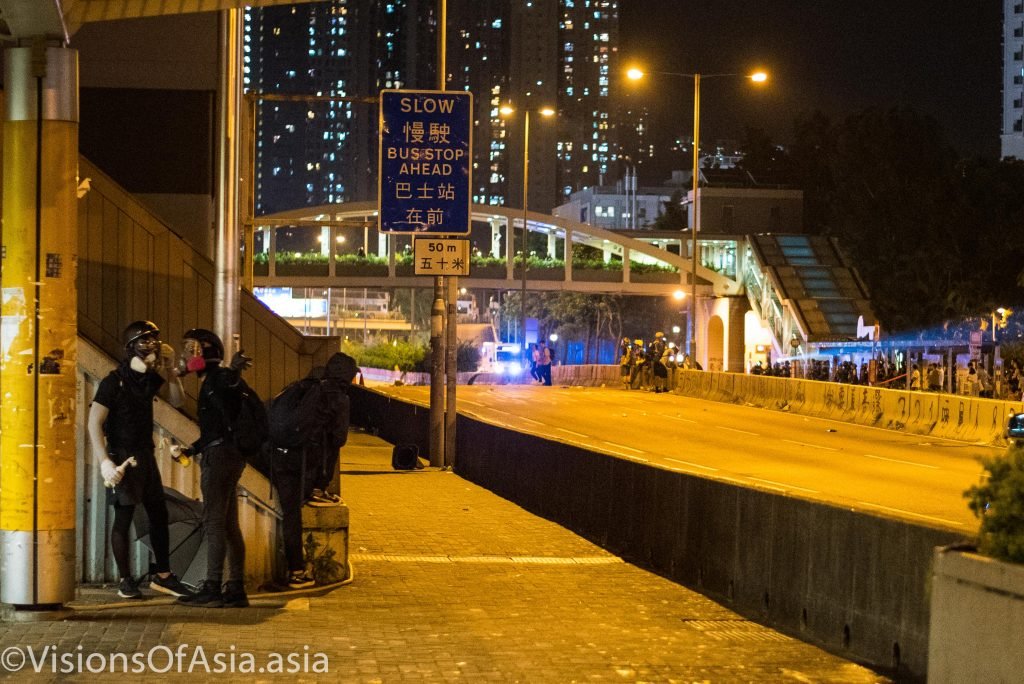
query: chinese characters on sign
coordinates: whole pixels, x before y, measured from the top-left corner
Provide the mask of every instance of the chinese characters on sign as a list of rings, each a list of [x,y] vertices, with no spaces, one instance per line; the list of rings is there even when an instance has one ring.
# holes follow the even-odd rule
[[[379,198],[380,231],[387,233],[467,234],[470,229],[471,158],[472,154],[471,131],[472,94],[466,92],[411,91],[382,90],[380,95]]]
[[[469,275],[469,239],[415,238],[414,245],[415,275],[454,276],[464,276]]]

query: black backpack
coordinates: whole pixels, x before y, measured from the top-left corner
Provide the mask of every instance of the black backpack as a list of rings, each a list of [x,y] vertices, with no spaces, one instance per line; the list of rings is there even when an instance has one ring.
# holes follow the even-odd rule
[[[229,420],[227,426],[228,434],[234,445],[243,456],[251,456],[258,453],[268,439],[269,431],[269,425],[267,412],[263,402],[255,391],[243,379],[239,377],[240,392],[238,412],[233,420]]]
[[[392,466],[394,470],[413,470],[422,469],[423,467],[418,458],[418,447],[414,444],[399,444],[394,446],[392,456]]]
[[[323,429],[326,416],[321,406],[322,394],[320,380],[308,377],[289,384],[271,400],[268,415],[270,441],[275,448],[290,449],[301,447]]]

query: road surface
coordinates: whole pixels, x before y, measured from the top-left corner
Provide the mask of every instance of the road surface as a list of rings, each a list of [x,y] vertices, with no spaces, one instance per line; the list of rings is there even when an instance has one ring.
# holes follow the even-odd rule
[[[510,385],[502,386],[459,386],[457,396],[459,412],[489,423],[668,469],[829,503],[974,535],[978,526],[963,497],[963,491],[980,480],[982,471],[978,458],[1001,452],[994,447],[914,435],[830,420],[668,394],[601,388]],[[379,386],[375,389],[425,406],[429,405],[429,387]]]

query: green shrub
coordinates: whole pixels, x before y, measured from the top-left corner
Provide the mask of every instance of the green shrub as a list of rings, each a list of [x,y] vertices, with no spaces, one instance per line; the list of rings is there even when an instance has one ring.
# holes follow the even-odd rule
[[[369,345],[365,345],[350,341],[343,342],[341,350],[356,359],[357,365],[373,368],[392,370],[397,366],[400,371],[413,371],[422,360],[426,351],[424,347],[400,340],[392,342],[380,342]]]
[[[346,253],[348,254],[340,254],[336,255],[335,260],[337,264],[350,265],[355,266],[369,264],[379,265],[388,263],[387,259],[373,254],[369,254],[365,256],[360,256],[357,254]]]
[[[1014,444],[1004,455],[982,458],[982,464],[987,476],[983,483],[972,487],[965,492],[969,507],[981,522],[979,534],[979,550],[984,554],[1003,560],[1024,564],[1024,447]]]
[[[483,255],[471,254],[471,265],[483,267],[498,266],[505,266],[506,263],[506,259],[502,257],[495,257],[487,255]]]
[[[319,252],[304,252],[306,253],[280,251],[276,253],[276,264],[314,265],[328,264],[328,256]]]

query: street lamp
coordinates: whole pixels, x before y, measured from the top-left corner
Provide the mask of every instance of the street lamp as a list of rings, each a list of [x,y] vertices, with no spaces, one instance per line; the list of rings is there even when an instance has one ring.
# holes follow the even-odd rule
[[[698,263],[698,237],[700,216],[699,207],[699,161],[700,87],[702,78],[737,77],[745,77],[755,83],[764,83],[769,78],[765,72],[759,71],[752,74],[726,73],[708,74],[654,71],[650,73],[666,76],[689,78],[693,80],[694,88],[692,191],[692,206],[694,219],[692,229],[692,251],[691,296],[689,303],[688,331],[691,358],[697,362],[696,331],[696,275]],[[629,68],[626,75],[631,80],[641,80],[647,75],[643,70],[634,67]]]
[[[521,299],[520,303],[521,315],[522,353],[526,356],[526,312],[525,305],[527,286],[528,227],[528,196],[529,136],[530,114],[534,112],[544,117],[551,117],[556,113],[554,109],[545,106],[537,108],[524,108],[523,176],[522,198],[523,210],[522,270],[521,275]],[[516,108],[510,105],[503,105],[499,110],[502,115],[507,117],[515,113]],[[509,225],[509,243],[512,244],[511,225]]]

